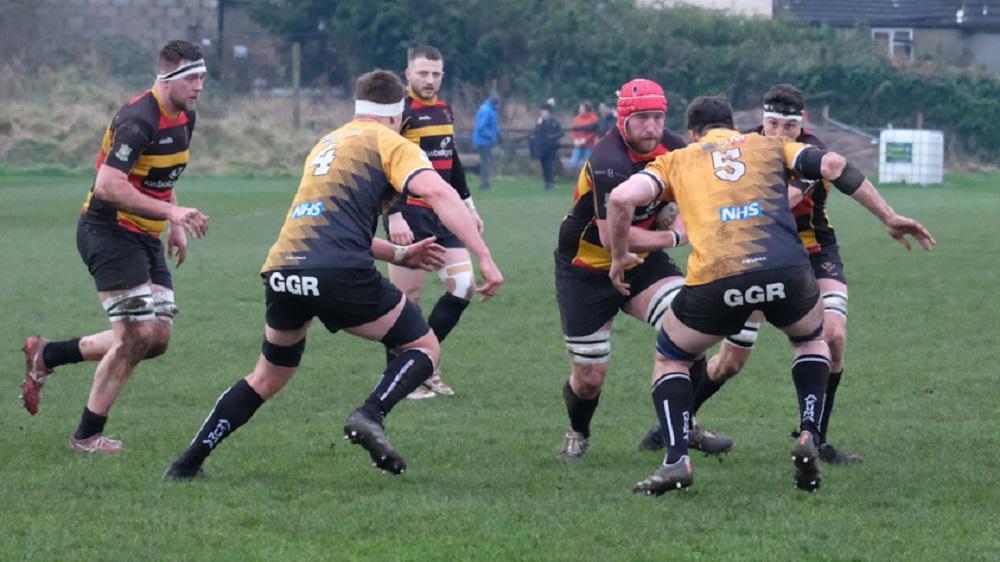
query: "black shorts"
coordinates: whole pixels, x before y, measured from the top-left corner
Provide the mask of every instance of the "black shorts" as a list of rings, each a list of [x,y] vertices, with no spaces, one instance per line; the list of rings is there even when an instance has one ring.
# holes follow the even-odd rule
[[[433,209],[417,205],[406,204],[401,211],[413,234],[415,242],[431,236],[436,236],[436,243],[446,248],[465,248],[462,243],[440,220]],[[388,225],[388,215],[383,217],[383,226],[388,237]]]
[[[376,320],[395,308],[403,297],[402,293],[372,267],[362,268],[284,270],[266,272],[262,276],[265,284],[266,324],[273,329],[287,331],[298,329],[317,316],[330,332],[362,325]],[[426,334],[430,329],[416,305],[407,299],[402,313],[383,341],[392,347],[411,342]]]
[[[556,251],[555,256],[555,275],[556,295],[561,317],[563,333],[568,337],[586,336],[597,331],[614,316],[630,299],[617,291],[611,282],[607,271],[586,270],[572,265],[570,259]],[[662,279],[669,277],[683,277],[683,272],[663,251],[655,251],[648,254],[643,263],[626,272],[624,280],[631,285],[630,294],[637,295]]]
[[[684,325],[703,333],[722,336],[733,335],[741,331],[747,319],[754,310],[761,310],[768,322],[779,328],[788,326],[803,318],[817,303],[819,296],[819,288],[809,265],[747,273],[729,277],[701,285],[683,287],[671,304],[675,315]]]
[[[150,282],[172,290],[172,278],[165,258],[161,240],[150,235],[136,233],[115,225],[96,224],[85,220],[82,216],[78,223],[77,234],[77,249],[95,282],[97,291],[115,291],[128,289]]]
[[[847,281],[844,272],[843,264],[837,246],[823,248],[818,252],[810,254],[809,257],[814,274],[817,279],[830,279],[838,281],[846,285]]]

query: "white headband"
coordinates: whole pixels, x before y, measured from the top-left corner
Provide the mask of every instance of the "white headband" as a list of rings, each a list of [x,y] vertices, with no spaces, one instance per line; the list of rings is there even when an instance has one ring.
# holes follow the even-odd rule
[[[774,118],[800,122],[804,119],[802,115],[788,115],[776,112],[766,111],[762,113],[764,118]]]
[[[355,100],[355,115],[371,115],[381,117],[393,117],[403,113],[405,98],[398,102],[389,104],[383,104],[365,100]]]
[[[169,81],[178,79],[194,73],[201,73],[206,72],[206,65],[204,59],[200,59],[181,66],[171,71],[156,75],[158,80]]]

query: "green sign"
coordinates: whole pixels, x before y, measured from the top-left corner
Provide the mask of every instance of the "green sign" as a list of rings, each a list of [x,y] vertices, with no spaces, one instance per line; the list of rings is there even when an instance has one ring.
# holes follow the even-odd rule
[[[885,154],[886,156],[886,163],[913,163],[912,153],[913,143],[887,142]]]

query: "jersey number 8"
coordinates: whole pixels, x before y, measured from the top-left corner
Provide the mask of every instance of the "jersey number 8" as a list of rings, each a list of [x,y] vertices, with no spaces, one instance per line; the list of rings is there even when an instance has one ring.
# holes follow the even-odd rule
[[[738,148],[733,148],[726,151],[716,151],[712,152],[712,157],[715,176],[725,181],[734,182],[738,181],[746,172],[746,167],[744,163],[739,160],[741,154]]]

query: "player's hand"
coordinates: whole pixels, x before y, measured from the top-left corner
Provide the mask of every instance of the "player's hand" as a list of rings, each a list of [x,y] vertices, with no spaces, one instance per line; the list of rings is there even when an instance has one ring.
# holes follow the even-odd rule
[[[480,274],[484,280],[484,284],[475,288],[475,292],[480,294],[480,302],[485,302],[495,295],[504,281],[502,274],[491,257],[487,259],[479,261],[479,270]]]
[[[484,228],[484,222],[478,213],[475,209],[470,209],[473,218],[477,228],[479,234],[482,235]]]
[[[167,256],[169,260],[176,256],[176,267],[180,267],[186,258],[187,248],[187,238],[183,228],[171,226],[169,229],[169,233],[167,245]]]
[[[926,228],[918,222],[910,218],[899,215],[894,215],[887,220],[885,224],[888,232],[890,236],[898,241],[909,251],[912,247],[910,241],[905,237],[908,235],[912,237],[926,250],[930,250],[936,245],[936,241]]]
[[[183,228],[189,234],[197,239],[203,238],[207,233],[209,217],[194,208],[190,208],[173,206],[167,218],[172,224]]]
[[[432,236],[416,242],[406,247],[406,252],[399,265],[413,269],[422,269],[426,271],[437,271],[444,267],[446,262],[445,257],[445,248],[435,243],[436,238]]]
[[[626,270],[632,266],[643,263],[642,258],[631,252],[627,252],[624,256],[618,257],[613,257],[609,276],[613,285],[623,296],[630,296],[630,284],[624,281],[624,277]]]
[[[414,243],[414,236],[412,231],[401,212],[396,212],[388,215],[388,233],[390,241],[398,245],[409,245]]]

